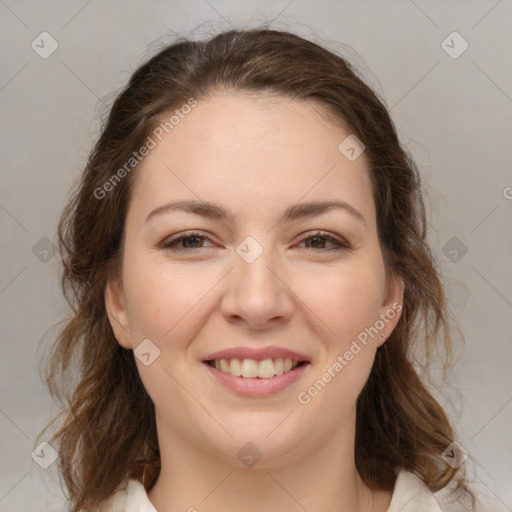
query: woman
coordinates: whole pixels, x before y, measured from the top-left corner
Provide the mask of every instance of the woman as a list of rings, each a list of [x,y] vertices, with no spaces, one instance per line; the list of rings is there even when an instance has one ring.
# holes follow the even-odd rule
[[[438,343],[450,355],[451,339],[443,287],[426,240],[426,218],[417,168],[401,146],[387,109],[344,59],[295,34],[263,29],[225,32],[203,42],[181,40],[167,47],[138,69],[116,102],[61,219],[58,232],[64,264],[63,287],[74,313],[60,333],[48,363],[47,382],[55,397],[69,398],[60,429],[50,441],[59,446],[59,463],[73,512],[81,510],[321,511],[441,511],[433,492],[452,487],[469,496],[461,463],[451,464],[445,450],[462,461],[448,417],[415,372],[412,348],[423,348],[428,362]],[[78,369],[78,382],[67,392],[63,382]]]

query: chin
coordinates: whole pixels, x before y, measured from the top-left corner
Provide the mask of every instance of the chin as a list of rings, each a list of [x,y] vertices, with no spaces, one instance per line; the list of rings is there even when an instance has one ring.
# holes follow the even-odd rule
[[[207,440],[208,450],[212,450],[228,464],[238,467],[268,469],[282,466],[290,463],[299,458],[304,451],[305,441],[295,429],[299,427],[290,420],[293,413],[286,419],[287,413],[268,414],[268,421],[262,421],[262,412],[256,412],[245,416],[243,421],[237,421],[235,426],[228,421],[224,425],[233,436],[231,438],[225,431],[222,436]]]

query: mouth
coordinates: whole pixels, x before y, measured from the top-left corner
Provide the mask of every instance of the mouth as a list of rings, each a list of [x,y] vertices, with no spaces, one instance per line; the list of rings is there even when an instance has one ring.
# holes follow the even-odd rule
[[[312,363],[309,361],[278,357],[259,360],[253,359],[241,359],[237,358],[213,359],[203,360],[203,366],[215,381],[238,396],[254,398],[260,398],[269,397],[277,394],[302,378],[307,372]]]
[[[202,361],[202,366],[207,370],[214,382],[229,390],[239,396],[252,397],[267,397],[274,395],[291,386],[308,373],[308,368],[313,364],[308,355],[275,345],[257,348],[244,346],[228,348],[206,355]]]
[[[223,373],[236,377],[240,377],[246,379],[269,379],[293,372],[302,366],[309,365],[309,361],[301,361],[288,358],[276,357],[278,358],[268,358],[258,361],[258,360],[246,358],[242,359],[237,358],[208,360],[203,361],[203,363]]]

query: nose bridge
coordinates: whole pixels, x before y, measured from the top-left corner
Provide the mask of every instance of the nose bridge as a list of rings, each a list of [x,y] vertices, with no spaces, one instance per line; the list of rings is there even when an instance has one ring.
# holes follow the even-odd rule
[[[263,323],[277,316],[281,317],[289,315],[292,309],[292,301],[287,296],[289,292],[283,282],[283,278],[279,276],[279,264],[275,252],[269,245],[265,246],[249,235],[236,248],[236,255],[228,292],[224,302],[224,313],[244,318],[249,323]]]
[[[237,256],[235,266],[235,277],[237,284],[248,291],[253,291],[260,294],[270,294],[275,295],[279,288],[275,272],[271,270],[277,266],[274,252],[268,243],[264,248],[263,242],[258,242],[253,236],[248,236],[237,246],[236,250]],[[268,301],[271,297],[263,297]]]

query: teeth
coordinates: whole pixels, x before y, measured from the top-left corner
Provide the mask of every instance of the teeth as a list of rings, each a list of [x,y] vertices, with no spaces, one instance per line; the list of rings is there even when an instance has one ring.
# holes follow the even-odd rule
[[[293,369],[298,366],[298,362],[287,358],[266,359],[261,361],[246,359],[241,360],[236,358],[229,360],[223,359],[214,361],[215,368],[226,373],[229,373],[234,376],[240,376],[246,378],[255,378],[257,377],[265,379],[280,375]]]
[[[230,366],[229,373],[234,376],[241,376],[242,374],[241,364],[240,360],[235,358],[231,360]]]
[[[270,359],[266,359],[259,362],[257,366],[257,377],[262,378],[270,378],[275,376],[274,362]],[[243,373],[241,374],[245,377]]]
[[[248,359],[244,359],[242,362],[241,369],[241,373],[242,377],[250,378],[254,378],[258,376],[258,371],[259,363],[254,360]]]

